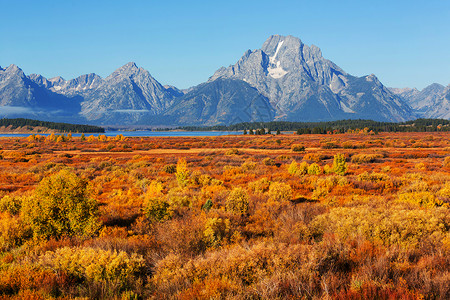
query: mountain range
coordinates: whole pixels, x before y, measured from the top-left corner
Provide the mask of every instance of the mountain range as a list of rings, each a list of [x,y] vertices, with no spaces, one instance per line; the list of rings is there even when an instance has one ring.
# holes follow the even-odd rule
[[[247,50],[235,64],[218,69],[206,82],[185,90],[180,90],[175,87],[162,85],[146,70],[131,62],[121,67],[105,78],[92,73],[68,80],[58,77],[49,79],[37,74],[26,75],[19,67],[12,65],[4,69],[0,67],[0,117],[25,117],[46,120],[107,125],[226,125],[243,122],[282,120],[293,121],[324,121],[344,119],[370,119],[380,121],[404,121],[421,117],[450,119],[450,85],[446,87],[435,83],[420,91],[410,88],[386,88],[374,74],[360,77],[352,76],[331,61],[324,58],[319,47],[306,45],[299,39],[292,36],[273,35],[257,50]]]
[[[433,83],[420,91],[414,88],[389,88],[393,93],[399,96],[413,108],[418,116],[422,118],[429,118],[450,119],[450,84],[446,87],[437,83]]]

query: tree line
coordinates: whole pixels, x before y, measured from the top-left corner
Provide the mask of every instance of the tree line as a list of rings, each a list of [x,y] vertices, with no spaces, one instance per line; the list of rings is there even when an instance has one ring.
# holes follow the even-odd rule
[[[42,121],[30,119],[21,118],[17,118],[11,119],[4,118],[0,120],[0,127],[5,126],[5,127],[12,126],[12,130],[19,127],[29,126],[34,127],[44,127],[50,129],[56,130],[60,132],[68,132],[91,133],[101,133],[106,132],[104,128],[98,126],[88,125],[75,124],[63,123],[58,123],[47,121]]]
[[[391,122],[381,122],[369,120],[356,119],[358,120],[347,119],[349,120],[343,120],[323,122],[295,122],[283,121],[261,122],[245,122],[231,125],[201,126],[189,126],[179,127],[178,129],[190,131],[232,131],[261,132],[270,133],[280,131],[294,131],[298,134],[316,134],[337,133],[343,133],[351,131],[365,130],[375,132],[425,132],[450,131],[450,120],[440,119],[418,119],[399,123]]]

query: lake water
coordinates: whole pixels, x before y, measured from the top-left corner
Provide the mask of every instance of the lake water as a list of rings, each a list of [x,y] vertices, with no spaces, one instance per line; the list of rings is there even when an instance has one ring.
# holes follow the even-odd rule
[[[126,137],[179,137],[202,136],[212,136],[235,135],[242,135],[242,131],[107,131],[104,133],[85,133],[86,137],[90,135],[98,136],[103,134],[107,136],[116,136],[120,134]],[[0,134],[0,137],[27,137],[32,134]],[[72,136],[77,137],[82,135],[79,133],[73,133]],[[51,135],[49,134],[39,134],[45,136]]]

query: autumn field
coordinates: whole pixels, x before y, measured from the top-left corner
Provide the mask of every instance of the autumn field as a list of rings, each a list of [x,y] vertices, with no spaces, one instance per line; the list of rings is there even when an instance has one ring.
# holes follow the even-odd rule
[[[56,135],[19,138],[0,138],[0,299],[362,299],[450,299],[450,133],[361,133],[301,135],[294,134],[200,137],[147,137],[141,138]]]

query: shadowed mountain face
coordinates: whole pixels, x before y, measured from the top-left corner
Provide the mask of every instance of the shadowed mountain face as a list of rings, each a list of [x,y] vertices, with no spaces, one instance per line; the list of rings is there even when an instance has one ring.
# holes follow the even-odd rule
[[[210,125],[243,122],[280,120],[299,121],[322,121],[344,119],[368,119],[384,121],[404,121],[418,116],[450,118],[449,89],[439,85],[433,85],[421,91],[413,89],[388,89],[373,75],[358,77],[352,76],[324,57],[318,47],[304,45],[299,38],[275,35],[266,40],[260,49],[246,51],[236,64],[217,70],[207,82],[183,91],[171,86],[163,86],[144,69],[131,62],[121,67],[105,78],[92,73],[69,80],[58,77],[49,79],[37,74],[26,75],[15,65],[0,70],[0,117],[25,117],[109,125]]]
[[[267,99],[254,88],[241,80],[221,80],[214,83],[206,83],[193,88],[185,95],[182,91],[170,86],[164,87],[152,77],[148,71],[138,67],[133,63],[128,63],[120,68],[104,79],[95,74],[84,75],[67,81],[60,77],[49,79],[37,74],[26,76],[21,69],[13,65],[5,69],[0,69],[0,115],[4,117],[18,117],[22,116],[41,119],[99,124],[152,124],[167,125],[182,124],[186,125],[193,124],[197,125],[230,124],[238,122],[259,121],[273,121],[274,111]]]
[[[443,91],[440,96],[436,101],[434,105],[427,111],[427,117],[430,118],[435,118],[450,119],[450,85],[448,85]]]
[[[21,69],[15,65],[11,65],[5,69],[0,68],[0,117],[19,117],[24,116],[44,119],[63,120],[75,120],[72,116],[80,111],[80,101],[83,100],[78,97],[68,97],[51,91],[45,85],[47,83],[45,78],[37,76],[32,77],[35,81],[26,76]]]
[[[244,81],[232,79],[219,79],[212,82],[208,82],[195,87],[190,92],[176,100],[174,105],[166,111],[165,115],[171,119],[173,123],[184,125],[204,125],[231,124],[243,122],[254,122],[258,121],[267,122],[273,120],[275,111],[271,106],[268,99]]]
[[[149,72],[142,68],[138,68],[135,63],[130,62],[115,71],[105,79],[93,73],[81,76],[77,78],[67,81],[60,77],[56,77],[48,80],[41,76],[34,74],[30,75],[30,79],[40,86],[58,94],[71,97],[79,97],[82,99],[80,108],[76,116],[82,121],[98,124],[134,124],[139,123],[150,116],[154,116],[162,114],[166,109],[172,105],[175,98],[184,94],[173,87],[165,88],[151,76]]]
[[[236,64],[227,68],[220,68],[208,81],[213,81],[219,78],[234,78],[243,80],[255,87],[265,96],[269,98],[270,102],[277,110],[277,118],[289,120],[329,120],[347,118],[360,118],[364,117],[379,120],[401,121],[413,118],[413,113],[409,106],[393,93],[384,87],[374,75],[358,78],[348,74],[332,62],[322,57],[320,49],[313,45],[309,47],[302,43],[300,39],[290,36],[284,36],[274,35],[269,38],[260,49],[252,51],[248,50]]]
[[[397,88],[391,88],[390,90],[409,103],[412,108],[415,109],[420,117],[429,118],[437,118],[450,119],[450,108],[449,99],[450,85],[446,87],[437,83],[433,83],[420,91],[414,88],[405,88],[401,89]]]
[[[85,97],[85,101],[82,106],[82,115],[89,120],[97,120],[113,124],[118,121],[123,123],[128,117],[131,123],[136,122],[147,115],[157,115],[162,113],[170,106],[171,106],[176,95],[172,91],[165,88],[149,74],[150,73],[142,68],[138,68],[134,63],[128,63],[115,71],[103,81],[100,86],[90,91]]]

